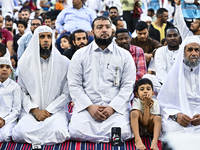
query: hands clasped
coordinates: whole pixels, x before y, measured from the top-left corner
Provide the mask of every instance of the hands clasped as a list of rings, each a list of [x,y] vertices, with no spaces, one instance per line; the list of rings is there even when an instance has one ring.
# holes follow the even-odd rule
[[[37,108],[33,108],[35,109],[31,109],[31,111],[34,115],[37,120],[39,121],[43,121],[47,118],[51,116],[49,112],[45,110],[41,110]]]
[[[153,106],[154,102],[150,96],[145,96],[145,98],[144,96],[142,100],[144,105],[144,106],[148,106],[150,108]]]
[[[197,114],[192,117],[194,118],[191,118],[188,116],[184,114],[180,113],[178,113],[177,116],[177,121],[181,126],[186,127],[190,124],[195,126],[200,125],[200,114]]]
[[[2,128],[5,124],[5,120],[4,119],[0,117],[0,128]]]
[[[114,112],[115,112],[113,108],[109,106],[94,105],[90,105],[87,109],[91,116],[97,121],[103,121],[110,117]]]

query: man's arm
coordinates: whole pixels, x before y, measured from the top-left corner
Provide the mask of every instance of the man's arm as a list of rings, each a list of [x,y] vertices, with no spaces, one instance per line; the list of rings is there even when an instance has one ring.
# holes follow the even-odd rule
[[[135,64],[137,72],[136,73],[136,81],[142,78],[144,74],[146,74],[147,71],[145,58],[143,50],[140,48],[136,48],[136,52],[137,50],[136,55],[136,59]]]
[[[65,12],[66,14],[65,10],[67,9],[65,9],[61,11],[57,17],[55,24],[57,30],[59,34],[64,33],[62,32],[63,30],[66,32],[68,32],[64,30],[63,26],[62,25],[64,24],[65,16],[66,18]]]
[[[40,2],[40,6],[43,7],[48,7],[49,9],[50,5],[49,3],[49,5],[45,5],[42,0]]]
[[[176,9],[174,19],[174,24],[179,30],[180,34],[183,40],[184,39],[188,36],[191,35],[193,35],[192,33],[187,26],[184,20],[184,19],[181,8],[181,0],[174,0],[176,4]]]
[[[13,41],[7,41],[7,47],[9,51],[11,56],[15,55],[14,54],[13,43]]]
[[[133,89],[136,77],[136,70],[134,61],[130,53],[127,52],[127,54],[125,58],[125,63],[123,68],[122,73],[120,84],[120,89],[118,95],[116,95],[113,99],[108,105],[112,107],[116,112],[123,114],[127,109],[129,101],[131,94],[133,91]]]

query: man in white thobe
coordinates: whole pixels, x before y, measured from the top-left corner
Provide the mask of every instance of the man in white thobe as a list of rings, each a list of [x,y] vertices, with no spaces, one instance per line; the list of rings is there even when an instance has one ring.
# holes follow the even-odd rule
[[[69,139],[70,137],[68,130],[68,120],[66,117],[65,109],[64,108],[70,100],[68,87],[67,74],[69,64],[69,60],[64,56],[62,56],[54,46],[53,36],[53,32],[51,28],[46,26],[41,26],[36,29],[32,38],[26,50],[20,60],[18,65],[19,73],[18,83],[21,85],[23,93],[23,98],[21,115],[20,119],[18,123],[14,128],[12,133],[12,137],[15,142],[25,142],[30,143],[39,142],[43,145],[61,143]]]
[[[163,132],[186,133],[188,132],[193,133],[200,133],[200,68],[199,64],[200,60],[200,42],[198,36],[190,36],[184,40],[179,50],[176,60],[174,64],[169,72],[158,96],[158,100],[162,110],[163,124]]]
[[[179,46],[181,39],[178,29],[175,27],[170,27],[166,32],[166,36],[167,46],[165,46],[158,48],[156,52],[154,57],[155,61],[155,65],[156,75],[160,83],[163,84],[166,77],[168,73],[175,61],[177,54],[178,54]]]
[[[102,17],[97,17],[93,22],[94,41],[90,44],[78,50],[74,55],[71,61],[68,73],[68,77],[70,94],[75,104],[70,124],[69,125],[69,131],[72,139],[80,141],[101,142],[110,142],[111,136],[111,127],[120,127],[122,140],[126,140],[132,138],[132,133],[130,127],[129,109],[128,108],[130,97],[133,91],[133,88],[136,77],[136,71],[133,59],[129,52],[119,47],[112,42],[112,32],[111,23],[108,18]]]
[[[197,35],[200,39],[200,19],[196,19],[195,21],[191,23],[190,30],[187,26],[182,13],[181,6],[181,0],[174,0],[176,4],[176,9],[174,19],[174,25],[179,29],[180,33],[181,36],[183,40],[187,37],[190,36]]]

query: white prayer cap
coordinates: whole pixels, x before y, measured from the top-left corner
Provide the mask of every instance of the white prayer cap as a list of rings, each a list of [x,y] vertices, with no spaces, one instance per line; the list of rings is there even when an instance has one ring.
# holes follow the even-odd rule
[[[10,59],[9,59],[5,57],[0,57],[0,65],[9,65],[12,69],[12,65]]]
[[[146,16],[142,18],[141,17],[141,21],[147,22],[145,21],[151,21],[152,23],[152,18],[150,16]]]
[[[194,36],[189,36],[191,37],[188,37],[185,43],[185,45],[192,43],[196,43],[200,45],[200,39],[198,37]]]
[[[4,17],[9,16],[11,19],[13,17],[11,13],[9,12],[5,13],[6,14],[2,17],[6,18]]]

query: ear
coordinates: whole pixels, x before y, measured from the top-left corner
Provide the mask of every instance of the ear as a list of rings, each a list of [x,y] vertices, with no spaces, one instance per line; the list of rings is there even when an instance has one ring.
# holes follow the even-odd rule
[[[155,94],[154,90],[152,93],[152,96],[156,95]]]
[[[94,30],[91,30],[91,32],[94,36]]]
[[[73,39],[72,41],[73,45],[76,45],[75,41]]]
[[[117,44],[118,46],[118,42],[116,38],[115,41]]]

